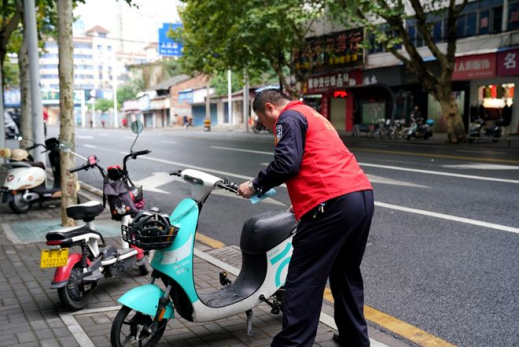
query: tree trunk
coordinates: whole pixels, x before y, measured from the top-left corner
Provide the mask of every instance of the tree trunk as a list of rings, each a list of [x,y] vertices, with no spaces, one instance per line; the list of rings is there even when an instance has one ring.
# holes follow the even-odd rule
[[[20,73],[20,82],[21,104],[20,129],[23,139],[20,144],[20,147],[25,149],[33,144],[33,138],[32,115],[31,106],[30,89],[29,66],[29,60],[26,42],[25,39],[18,54],[18,61]]]
[[[436,97],[441,106],[442,116],[445,122],[447,128],[448,142],[453,143],[466,142],[466,136],[464,127],[459,108],[452,91],[450,79],[447,86],[440,82],[438,85],[438,92]]]
[[[73,96],[73,45],[72,22],[73,18],[72,13],[72,0],[58,0],[58,32],[59,54],[60,107],[60,143],[67,144],[73,152],[75,149],[75,131]],[[73,154],[66,152],[60,152],[61,176],[61,183],[62,197],[61,201],[62,209],[61,213],[63,226],[72,226],[75,224],[74,220],[67,217],[66,208],[69,206],[77,203],[77,197],[76,188],[77,182],[76,175],[67,171],[75,165],[75,160]]]
[[[3,77],[3,60],[1,52],[0,54],[0,148],[6,147],[5,146],[5,130],[4,111],[5,113],[4,106],[4,98]]]

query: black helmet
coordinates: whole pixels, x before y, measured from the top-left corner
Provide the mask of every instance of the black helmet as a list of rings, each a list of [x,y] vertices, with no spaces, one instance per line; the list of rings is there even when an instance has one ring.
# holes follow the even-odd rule
[[[135,217],[128,227],[123,228],[123,239],[132,244],[145,250],[160,249],[169,247],[173,242],[179,229],[170,225],[169,215],[146,211],[140,211]]]

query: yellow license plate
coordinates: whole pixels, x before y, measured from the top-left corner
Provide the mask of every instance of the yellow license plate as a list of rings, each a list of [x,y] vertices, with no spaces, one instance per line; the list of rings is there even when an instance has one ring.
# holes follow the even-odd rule
[[[64,248],[60,249],[46,249],[41,251],[41,257],[40,268],[49,268],[65,266],[67,263],[69,252],[69,248]]]

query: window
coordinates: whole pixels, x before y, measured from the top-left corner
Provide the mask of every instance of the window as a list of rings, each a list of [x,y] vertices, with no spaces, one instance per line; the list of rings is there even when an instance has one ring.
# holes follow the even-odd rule
[[[509,31],[518,29],[519,27],[519,2],[515,2],[513,3],[509,3],[508,19],[507,20],[508,24],[507,28]]]
[[[492,29],[492,33],[498,33],[502,32],[503,9],[503,7],[502,6],[498,7],[494,7],[492,10],[492,24],[491,22]]]
[[[97,45],[97,50],[100,51],[102,50],[102,45]]]
[[[461,15],[458,17],[457,26],[457,37],[460,38],[465,37],[465,31],[466,19],[466,15]]]
[[[92,49],[92,45],[88,43],[74,43],[74,48],[81,49]]]
[[[59,77],[59,75],[55,74],[42,74],[41,77],[41,79],[58,79]]]
[[[466,28],[465,35],[468,36],[474,36],[476,33],[477,18],[477,14],[476,12],[472,12],[472,13],[467,14],[466,19]]]
[[[479,34],[487,34],[489,33],[490,25],[490,10],[484,10],[480,12],[479,23]]]
[[[108,34],[104,33],[99,32],[98,35],[98,37],[102,38],[106,38],[108,36],[106,35]]]
[[[50,53],[45,53],[42,57],[42,58],[47,59],[58,59],[59,57],[59,55],[58,54]]]
[[[112,46],[108,45],[107,48],[108,51],[111,51],[112,50]]]

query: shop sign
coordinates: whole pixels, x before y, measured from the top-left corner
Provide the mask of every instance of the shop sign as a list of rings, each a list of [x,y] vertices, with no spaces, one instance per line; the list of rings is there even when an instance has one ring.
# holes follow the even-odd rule
[[[457,57],[455,63],[455,70],[452,76],[452,80],[465,80],[489,78],[495,77],[496,73],[496,56],[493,52],[492,54],[488,54],[480,55]]]
[[[329,91],[338,88],[342,88],[349,87],[357,85],[362,84],[362,72],[358,70],[347,72],[340,72],[329,74],[317,76],[311,76],[307,83],[307,87],[302,90],[306,90],[306,94],[310,94],[321,93]]]
[[[497,56],[497,76],[512,76],[519,75],[519,49],[507,51],[499,52]]]
[[[305,48],[301,50],[293,52],[291,57],[293,69],[300,72],[304,72],[310,70],[314,73],[318,73],[340,68],[355,67],[363,64],[363,50],[360,46],[364,36],[363,29],[355,29],[307,39],[307,44]]]

